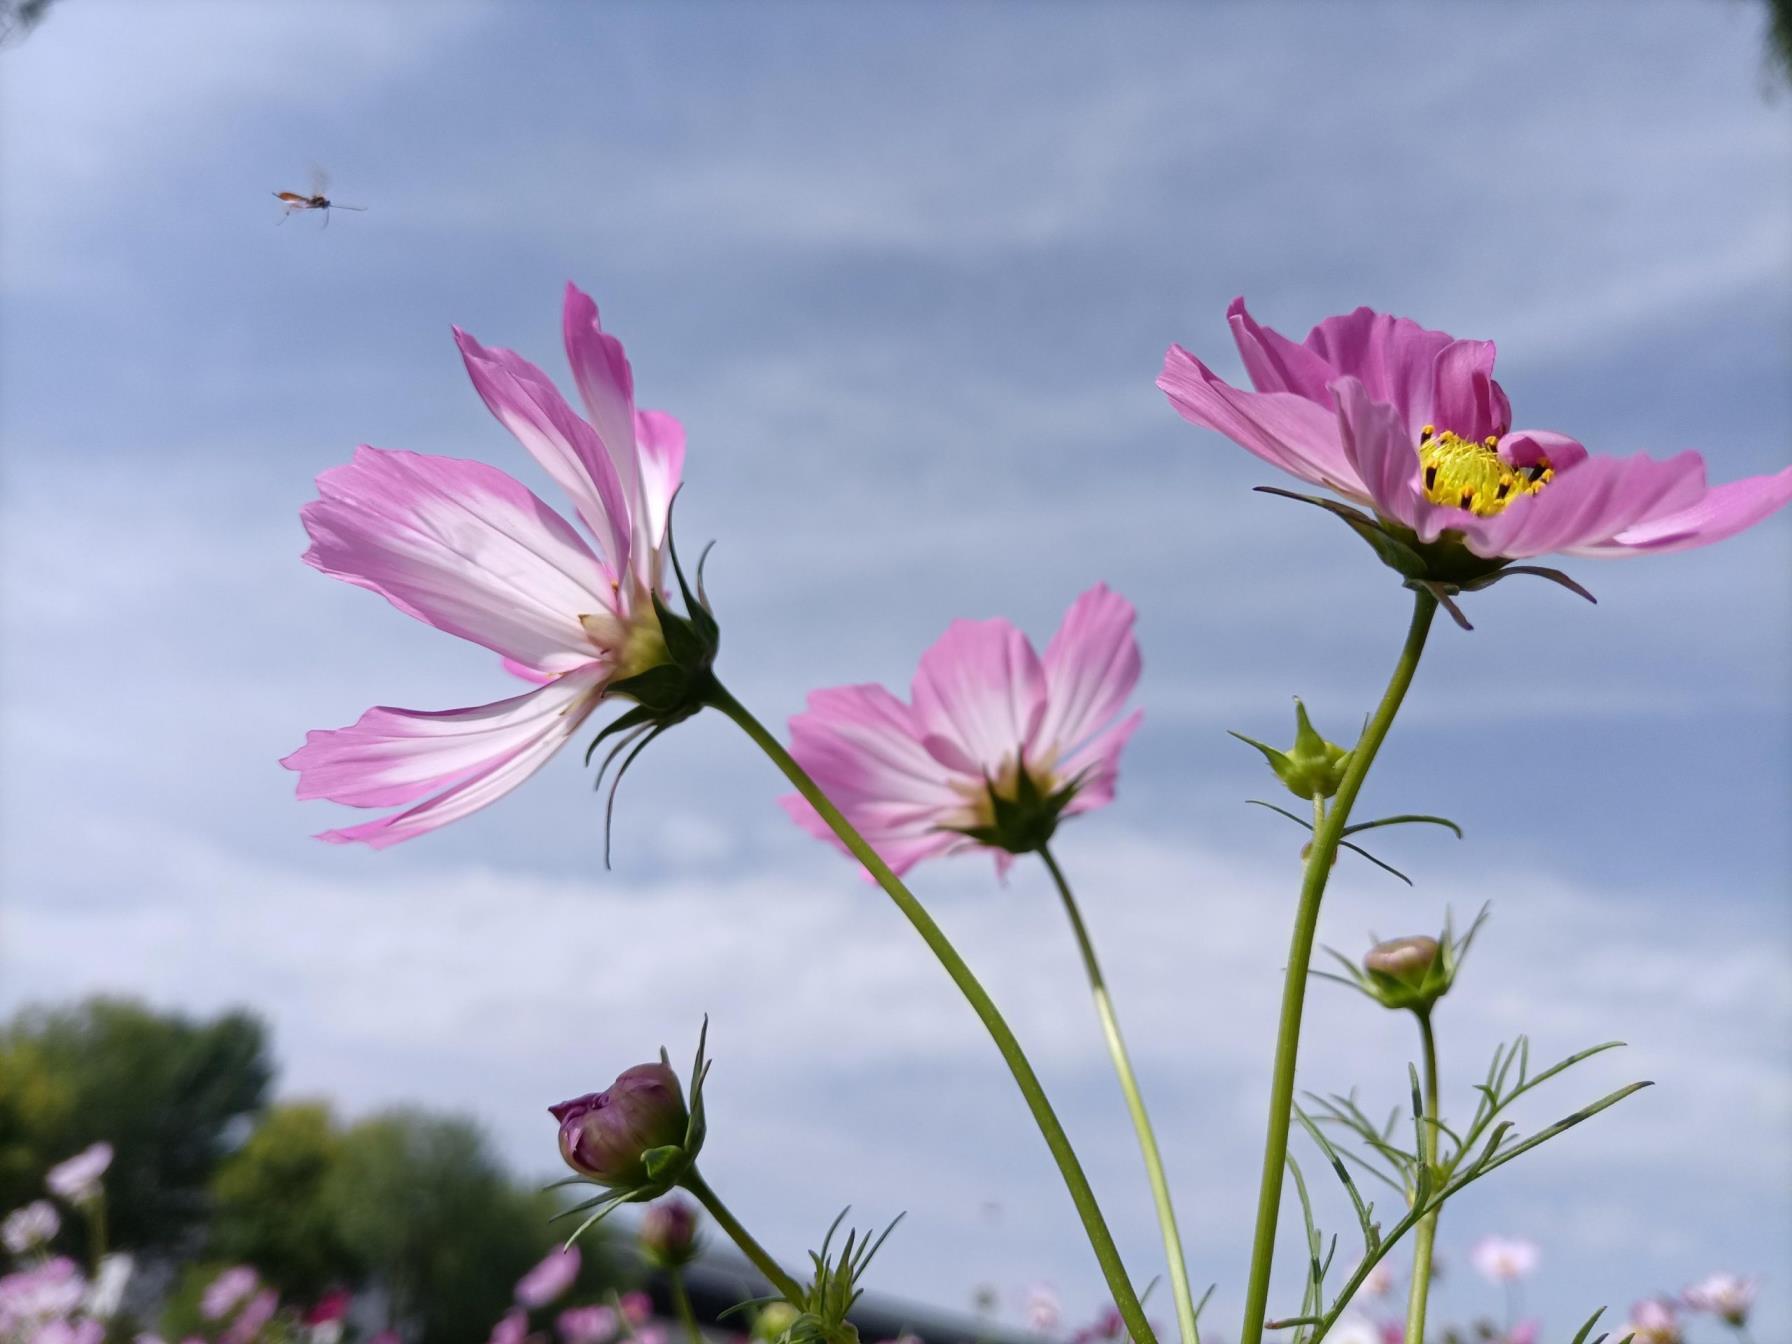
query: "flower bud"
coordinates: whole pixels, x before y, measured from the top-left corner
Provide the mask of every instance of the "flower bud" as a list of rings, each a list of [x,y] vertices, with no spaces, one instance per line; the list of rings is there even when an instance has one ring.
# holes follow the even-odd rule
[[[1368,990],[1384,1005],[1391,1008],[1424,1011],[1448,990],[1453,976],[1453,965],[1437,938],[1419,935],[1398,938],[1377,943],[1363,958]]]
[[[636,1066],[622,1072],[609,1089],[579,1097],[548,1108],[560,1124],[559,1141],[563,1159],[574,1170],[600,1184],[616,1189],[661,1186],[668,1174],[656,1150],[683,1150],[690,1121],[677,1074],[664,1061]]]
[[[1295,698],[1297,729],[1294,743],[1286,753],[1236,732],[1230,734],[1261,752],[1276,775],[1294,795],[1308,801],[1335,796],[1348,767],[1351,751],[1325,739],[1314,729],[1302,702]]]
[[[1368,992],[1388,1007],[1423,1012],[1445,995],[1455,974],[1453,962],[1437,939],[1420,934],[1415,937],[1395,937],[1384,943],[1375,943],[1362,961]]]
[[[696,1209],[687,1201],[674,1197],[651,1206],[644,1215],[638,1233],[639,1245],[649,1261],[660,1269],[676,1269],[690,1262],[698,1250]]]

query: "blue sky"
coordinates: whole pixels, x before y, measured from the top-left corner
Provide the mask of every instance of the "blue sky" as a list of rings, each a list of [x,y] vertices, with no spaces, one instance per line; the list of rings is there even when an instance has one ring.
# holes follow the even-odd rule
[[[879,1288],[950,1305],[990,1282],[1011,1312],[1036,1279],[1092,1310],[1100,1284],[1042,1148],[972,1019],[889,907],[775,809],[776,778],[724,721],[697,720],[643,758],[620,799],[614,871],[601,869],[600,811],[572,757],[480,817],[379,856],[307,839],[337,817],[295,802],[277,756],[374,702],[444,708],[510,693],[492,660],[298,564],[310,479],[363,443],[493,460],[551,495],[464,381],[450,322],[561,374],[558,293],[577,279],[629,346],[642,403],[677,413],[691,436],[680,532],[719,543],[709,569],[730,686],[770,722],[820,684],[907,680],[917,654],[956,616],[1010,615],[1043,640],[1072,596],[1102,578],[1138,603],[1146,667],[1119,803],[1062,836],[1158,1116],[1199,1279],[1217,1280],[1216,1331],[1236,1320],[1280,966],[1298,869],[1290,832],[1240,801],[1270,787],[1225,728],[1282,739],[1295,693],[1339,737],[1373,704],[1404,625],[1404,595],[1354,539],[1316,513],[1248,492],[1268,470],[1174,415],[1151,383],[1172,339],[1235,372],[1222,312],[1234,293],[1286,331],[1363,302],[1497,342],[1519,422],[1564,430],[1607,452],[1703,450],[1721,481],[1788,461],[1792,125],[1764,70],[1753,5],[960,6],[136,5],[68,0],[0,58],[0,436],[1,1006],[110,988],[201,1010],[248,1001],[274,1021],[290,1094],[330,1093],[354,1111],[409,1097],[477,1113],[521,1171],[552,1167],[546,1106],[715,1021],[710,1176],[770,1245],[795,1257],[847,1200],[868,1220],[910,1210],[880,1265]],[[1792,523],[1783,517],[1717,549],[1657,560],[1571,564],[1601,604],[1516,581],[1473,600],[1474,634],[1441,629],[1363,806],[1453,814],[1469,839],[1401,834],[1385,846],[1419,888],[1341,867],[1322,935],[1345,949],[1495,901],[1495,920],[1441,1023],[1447,1093],[1516,1030],[1557,1054],[1611,1036],[1631,1041],[1523,1117],[1535,1126],[1634,1076],[1659,1086],[1462,1199],[1440,1236],[1455,1264],[1482,1230],[1536,1237],[1546,1258],[1529,1296],[1556,1325],[1726,1265],[1769,1272],[1763,1312],[1787,1320],[1792,1239],[1791,719]],[[958,860],[916,879],[1032,1048],[1140,1276],[1157,1263],[1149,1203],[1069,942],[1038,873]],[[1395,1102],[1412,1045],[1405,1025],[1318,987],[1303,1080]],[[270,191],[302,188],[314,162],[366,213],[280,225]],[[1499,1304],[1463,1271],[1443,1289],[1452,1315]]]

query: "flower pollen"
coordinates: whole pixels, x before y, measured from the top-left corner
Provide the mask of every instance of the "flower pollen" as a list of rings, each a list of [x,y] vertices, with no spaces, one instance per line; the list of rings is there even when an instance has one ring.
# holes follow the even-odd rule
[[[1432,503],[1461,508],[1483,518],[1500,514],[1515,498],[1538,492],[1554,478],[1554,469],[1546,457],[1524,467],[1514,466],[1498,454],[1498,437],[1490,436],[1479,442],[1467,440],[1448,430],[1440,431],[1428,423],[1421,430],[1418,452],[1423,471],[1424,494]]]

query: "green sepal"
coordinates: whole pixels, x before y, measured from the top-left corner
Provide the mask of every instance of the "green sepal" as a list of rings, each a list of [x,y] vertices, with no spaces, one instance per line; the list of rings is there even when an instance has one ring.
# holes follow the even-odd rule
[[[1269,486],[1258,486],[1255,491],[1304,502],[1323,509],[1344,521],[1358,536],[1368,544],[1382,562],[1407,579],[1427,577],[1429,572],[1427,561],[1418,551],[1386,530],[1376,517],[1337,501]]]
[[[1460,593],[1481,591],[1508,577],[1523,574],[1546,579],[1593,603],[1598,600],[1584,587],[1558,569],[1478,556],[1469,550],[1460,532],[1446,531],[1432,542],[1423,542],[1408,528],[1332,499],[1263,485],[1256,491],[1307,503],[1337,516],[1373,549],[1379,559],[1404,579],[1406,587],[1431,593],[1464,631],[1474,629],[1452,599]]]
[[[687,1107],[688,1119],[684,1148],[694,1156],[699,1152],[706,1136],[707,1124],[704,1100],[704,1087],[711,1062],[706,1057],[706,1047],[708,1020],[706,1013],[701,1029],[692,1074]]]
[[[644,1151],[641,1156],[643,1167],[651,1182],[668,1187],[690,1164],[686,1149],[679,1145],[665,1145]]]
[[[991,810],[991,821],[988,825],[946,828],[986,846],[1015,854],[1035,853],[1049,843],[1065,809],[1087,779],[1088,772],[1081,773],[1049,794],[1041,793],[1036,780],[1027,769],[1023,758],[1017,765],[1014,797],[1008,796],[998,790],[994,781],[985,776],[985,787]]]
[[[1286,753],[1235,731],[1228,730],[1229,734],[1261,752],[1272,770],[1290,792],[1306,801],[1335,795],[1349,766],[1352,750],[1327,741],[1313,727],[1303,703],[1297,696],[1295,702],[1297,725],[1294,743]]]

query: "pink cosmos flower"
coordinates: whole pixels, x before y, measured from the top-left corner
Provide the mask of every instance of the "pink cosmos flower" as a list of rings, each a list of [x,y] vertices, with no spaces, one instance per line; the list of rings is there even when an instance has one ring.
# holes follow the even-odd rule
[[[216,1321],[229,1314],[241,1302],[255,1292],[259,1284],[259,1277],[255,1269],[244,1264],[226,1269],[216,1276],[203,1292],[199,1304],[200,1315],[206,1321]]]
[[[222,1337],[222,1344],[248,1344],[257,1339],[263,1329],[273,1317],[278,1308],[279,1300],[277,1291],[272,1288],[264,1288],[245,1305]]]
[[[634,1290],[621,1295],[619,1302],[624,1318],[633,1325],[640,1325],[648,1321],[652,1314],[652,1299],[647,1293],[639,1290]]]
[[[1646,1299],[1633,1306],[1628,1323],[1614,1332],[1614,1338],[1622,1340],[1628,1332],[1635,1336],[1634,1344],[1682,1344],[1683,1332],[1674,1303],[1665,1299]]]
[[[1024,1314],[1029,1329],[1036,1333],[1055,1333],[1062,1322],[1061,1300],[1055,1288],[1047,1283],[1037,1283],[1028,1290],[1025,1303]]]
[[[581,1252],[575,1247],[553,1249],[519,1280],[515,1288],[516,1300],[528,1308],[539,1308],[550,1304],[566,1292],[577,1278],[581,1265]]]
[[[527,1334],[527,1316],[523,1309],[519,1307],[510,1310],[494,1325],[488,1340],[488,1344],[521,1344]]]
[[[1134,609],[1101,583],[1076,599],[1041,659],[1023,634],[1006,620],[956,621],[922,657],[907,704],[877,684],[817,690],[790,724],[792,754],[897,874],[928,857],[982,847],[994,850],[999,870],[1046,841],[1059,818],[1099,808],[1114,798],[1120,752],[1142,716],[1137,712],[1114,724],[1140,673],[1141,660],[1132,632]],[[811,833],[838,844],[829,827],[807,802],[794,795],[780,800],[795,821]]]
[[[106,1329],[104,1322],[94,1319],[71,1320],[63,1319],[46,1322],[31,1338],[31,1344],[104,1344]]]
[[[1536,1269],[1539,1259],[1539,1250],[1535,1243],[1521,1239],[1510,1239],[1498,1236],[1486,1236],[1471,1248],[1470,1259],[1476,1270],[1489,1280],[1496,1283],[1509,1283],[1528,1277]]]
[[[1253,392],[1230,387],[1183,347],[1171,346],[1158,384],[1185,420],[1216,431],[1283,471],[1371,507],[1382,521],[1425,546],[1451,537],[1482,561],[1504,561],[1559,552],[1597,557],[1675,551],[1720,541],[1760,521],[1792,499],[1792,468],[1710,488],[1701,455],[1687,451],[1667,460],[1592,456],[1580,442],[1555,431],[1514,429],[1507,395],[1493,377],[1494,343],[1459,339],[1365,308],[1324,320],[1300,344],[1254,322],[1240,297],[1227,313]]]
[[[46,1175],[46,1186],[54,1194],[72,1204],[82,1204],[98,1197],[101,1192],[101,1179],[112,1162],[114,1151],[111,1144],[103,1141],[96,1143],[53,1167]]]
[[[1757,1294],[1758,1284],[1756,1279],[1723,1272],[1715,1272],[1682,1291],[1682,1300],[1689,1309],[1715,1315],[1733,1326],[1739,1327],[1745,1324]]]
[[[615,1311],[608,1306],[589,1305],[567,1309],[559,1314],[556,1325],[564,1344],[607,1344],[618,1334],[618,1323]]]
[[[14,1332],[23,1335],[32,1327],[69,1316],[79,1307],[87,1289],[86,1279],[74,1260],[59,1255],[24,1270],[0,1277],[0,1338],[10,1338]]]
[[[564,303],[564,344],[589,419],[576,415],[543,372],[511,351],[486,347],[458,328],[454,334],[474,386],[493,413],[565,492],[594,544],[513,477],[479,462],[362,447],[351,462],[318,477],[319,497],[300,512],[312,544],[303,559],[322,572],[376,592],[406,614],[499,653],[506,668],[537,689],[465,710],[425,711],[375,707],[346,729],[308,732],[305,745],[281,762],[301,774],[297,796],[363,807],[404,807],[385,818],[323,833],[322,840],[388,846],[462,818],[509,793],[544,764],[577,730],[611,685],[664,661],[665,642],[652,597],[660,588],[670,506],[683,469],[684,431],[672,416],[635,409],[631,370],[620,342],[601,328],[594,301],[569,284]]]
[[[60,1217],[50,1201],[40,1199],[12,1211],[0,1223],[0,1243],[13,1255],[22,1255],[53,1240],[60,1229]]]

